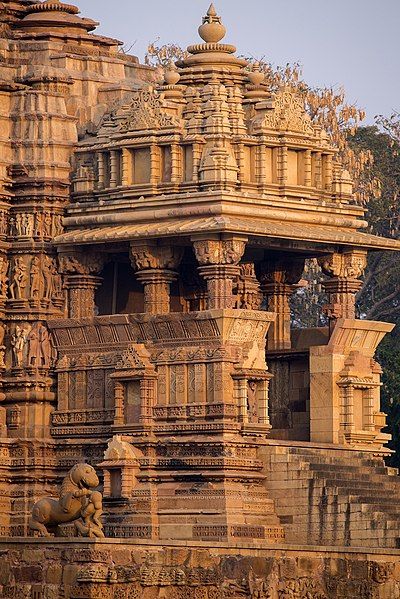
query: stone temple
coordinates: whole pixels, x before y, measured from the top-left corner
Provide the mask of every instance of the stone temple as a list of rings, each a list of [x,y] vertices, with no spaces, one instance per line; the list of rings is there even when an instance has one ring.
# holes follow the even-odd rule
[[[0,4],[0,589],[1,598],[64,599],[96,598],[117,599],[283,599],[400,598],[400,482],[396,471],[385,466],[389,440],[380,406],[381,367],[373,358],[378,344],[394,325],[356,319],[355,302],[369,251],[400,250],[400,242],[368,234],[363,209],[353,200],[352,183],[325,131],[310,121],[300,97],[289,87],[272,94],[261,72],[236,56],[236,47],[224,42],[225,27],[212,4],[199,29],[201,40],[189,47],[185,58],[165,70],[163,82],[156,70],[119,51],[119,41],[91,33],[98,23],[80,16],[77,7],[57,1],[3,0]],[[102,484],[104,539],[79,537],[71,526],[60,527],[58,538],[35,538],[29,524],[33,504],[45,496],[57,498],[61,482],[80,462],[93,466]],[[302,279],[306,259],[317,259],[325,275],[327,328],[292,328],[290,299]]]

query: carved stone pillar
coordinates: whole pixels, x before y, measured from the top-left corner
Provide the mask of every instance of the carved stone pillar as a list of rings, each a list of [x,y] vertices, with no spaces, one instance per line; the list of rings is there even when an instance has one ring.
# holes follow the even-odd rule
[[[212,309],[231,308],[235,307],[235,299],[233,295],[233,281],[238,277],[240,270],[238,265],[244,253],[247,241],[242,238],[228,238],[226,239],[193,239],[193,246],[199,265],[199,273],[206,280],[208,296],[207,305],[208,309]]]
[[[324,273],[331,278],[323,283],[323,289],[329,294],[329,304],[324,307],[324,311],[329,318],[331,330],[335,325],[336,321],[340,318],[355,319],[356,315],[355,310],[355,301],[356,295],[362,286],[362,282],[358,280],[365,268],[367,263],[367,255],[365,251],[355,250],[341,254],[335,253],[322,257],[318,261]]]
[[[146,313],[155,314],[164,314],[170,312],[170,284],[177,279],[177,274],[176,270],[180,263],[183,253],[181,248],[166,246],[160,246],[153,242],[139,242],[131,244],[130,255],[132,265],[136,272],[136,277],[144,285],[144,309]]]
[[[68,294],[68,318],[89,318],[95,316],[95,291],[101,284],[102,280],[98,275],[103,268],[104,260],[102,256],[98,254],[86,254],[79,252],[72,252],[61,254],[59,259],[61,272],[64,274],[64,284]]]
[[[267,346],[269,350],[288,349],[291,347],[291,322],[290,297],[295,288],[294,286],[300,279],[304,269],[304,259],[292,258],[286,260],[278,259],[265,261],[257,265],[257,269],[260,282],[260,289],[267,301],[267,310],[276,314],[276,320],[272,324],[268,333]]]

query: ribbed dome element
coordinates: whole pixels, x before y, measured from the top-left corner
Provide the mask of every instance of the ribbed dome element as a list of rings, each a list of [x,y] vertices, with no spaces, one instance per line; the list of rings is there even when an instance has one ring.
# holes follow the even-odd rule
[[[68,4],[63,3],[59,0],[47,0],[44,2],[34,4],[28,8],[27,13],[37,12],[42,11],[59,11],[66,12],[72,14],[78,14],[80,11],[76,6]]]
[[[18,25],[18,29],[22,29],[28,32],[34,33],[38,33],[45,30],[50,32],[62,29],[68,29],[69,33],[76,33],[92,31],[97,27],[98,23],[90,19],[84,18],[77,16],[80,11],[76,6],[64,3],[59,0],[47,0],[44,2],[36,3],[28,7],[26,16],[22,19]]]

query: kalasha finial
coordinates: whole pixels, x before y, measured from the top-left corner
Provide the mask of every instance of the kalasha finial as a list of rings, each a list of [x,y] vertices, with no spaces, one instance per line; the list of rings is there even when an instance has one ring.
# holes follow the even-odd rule
[[[203,19],[202,25],[199,28],[199,34],[202,39],[207,43],[217,43],[222,40],[226,33],[226,29],[222,23],[221,18],[217,14],[214,4],[211,4],[207,12],[207,14]]]

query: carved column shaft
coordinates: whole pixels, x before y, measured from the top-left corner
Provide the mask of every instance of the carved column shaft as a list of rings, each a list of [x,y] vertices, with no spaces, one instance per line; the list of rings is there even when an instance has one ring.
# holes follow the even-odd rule
[[[310,150],[306,150],[304,154],[304,185],[308,187],[312,186],[312,165],[311,152]]]
[[[362,282],[357,280],[338,278],[336,278],[323,283],[323,287],[329,296],[329,304],[323,309],[330,320],[334,320],[341,318],[356,319],[356,295],[362,286]]]
[[[260,388],[258,400],[259,408],[259,423],[265,425],[270,426],[269,407],[269,380],[267,379],[260,383]]]
[[[198,273],[207,281],[207,309],[218,309],[231,308],[235,307],[235,299],[233,295],[233,280],[238,277],[240,270],[238,265],[245,251],[246,243],[243,239],[232,238],[228,239],[194,239],[193,244],[194,250],[199,264]]]
[[[117,186],[118,182],[119,174],[119,154],[117,150],[112,150],[110,154],[110,186],[113,187]]]
[[[103,256],[96,254],[84,254],[80,252],[73,252],[60,255],[60,268],[64,275],[64,284],[68,294],[68,316],[71,318],[90,318],[95,316],[95,295],[96,289],[102,284],[102,278],[96,275],[102,270],[104,262]]]
[[[139,271],[136,276],[139,281],[144,285],[144,312],[151,314],[165,314],[170,312],[170,284],[177,279],[177,274],[173,271],[166,269],[149,269],[147,270]]]
[[[155,242],[150,242],[146,243],[140,242],[131,244],[130,256],[132,265],[136,272],[136,277],[144,285],[144,309],[146,313],[155,314],[164,314],[170,312],[170,285],[177,278],[177,274],[176,270],[180,263],[182,256],[182,249],[178,247],[164,246],[160,246]]]
[[[143,424],[152,424],[154,419],[153,414],[153,408],[155,404],[156,400],[156,389],[155,391],[156,379],[151,379],[143,378],[140,382],[141,407],[140,422]]]
[[[65,279],[65,287],[68,292],[68,314],[69,318],[89,318],[95,316],[95,292],[102,282],[102,278],[89,275],[67,275]]]
[[[208,309],[214,309],[233,308],[235,304],[233,293],[233,280],[239,275],[239,269],[237,266],[229,265],[213,265],[209,266],[202,266],[198,269],[201,276],[206,280],[207,284],[208,298],[207,305]]]
[[[374,413],[374,388],[369,388],[365,390],[363,400],[363,420],[364,422],[363,427],[365,430],[374,431],[376,427],[375,428]]]
[[[261,291],[267,299],[267,310],[276,314],[276,320],[271,325],[268,336],[268,349],[287,349],[291,347],[291,321],[290,298],[295,286],[283,283],[265,283],[261,285]]]
[[[114,421],[114,425],[119,425],[124,424],[124,396],[125,392],[123,383],[116,381],[114,384],[114,396],[115,408]]]
[[[237,397],[237,402],[238,408],[239,418],[241,422],[247,423],[249,419],[248,416],[248,383],[246,378],[241,378],[236,381],[235,389]]]
[[[358,279],[362,274],[366,266],[367,260],[367,256],[365,251],[354,250],[341,254],[336,253],[320,258],[318,261],[324,273],[331,278],[323,283],[323,289],[328,293],[329,299],[329,304],[324,307],[324,312],[329,317],[331,331],[339,318],[356,319],[356,295],[363,285]]]
[[[305,260],[302,258],[288,256],[288,258],[283,259],[279,257],[269,259],[257,265],[257,270],[260,282],[260,289],[266,299],[269,311],[276,314],[276,319],[268,331],[267,344],[268,349],[273,350],[290,349],[291,345],[291,320],[290,297],[295,288],[294,284],[299,281],[303,273]]]

